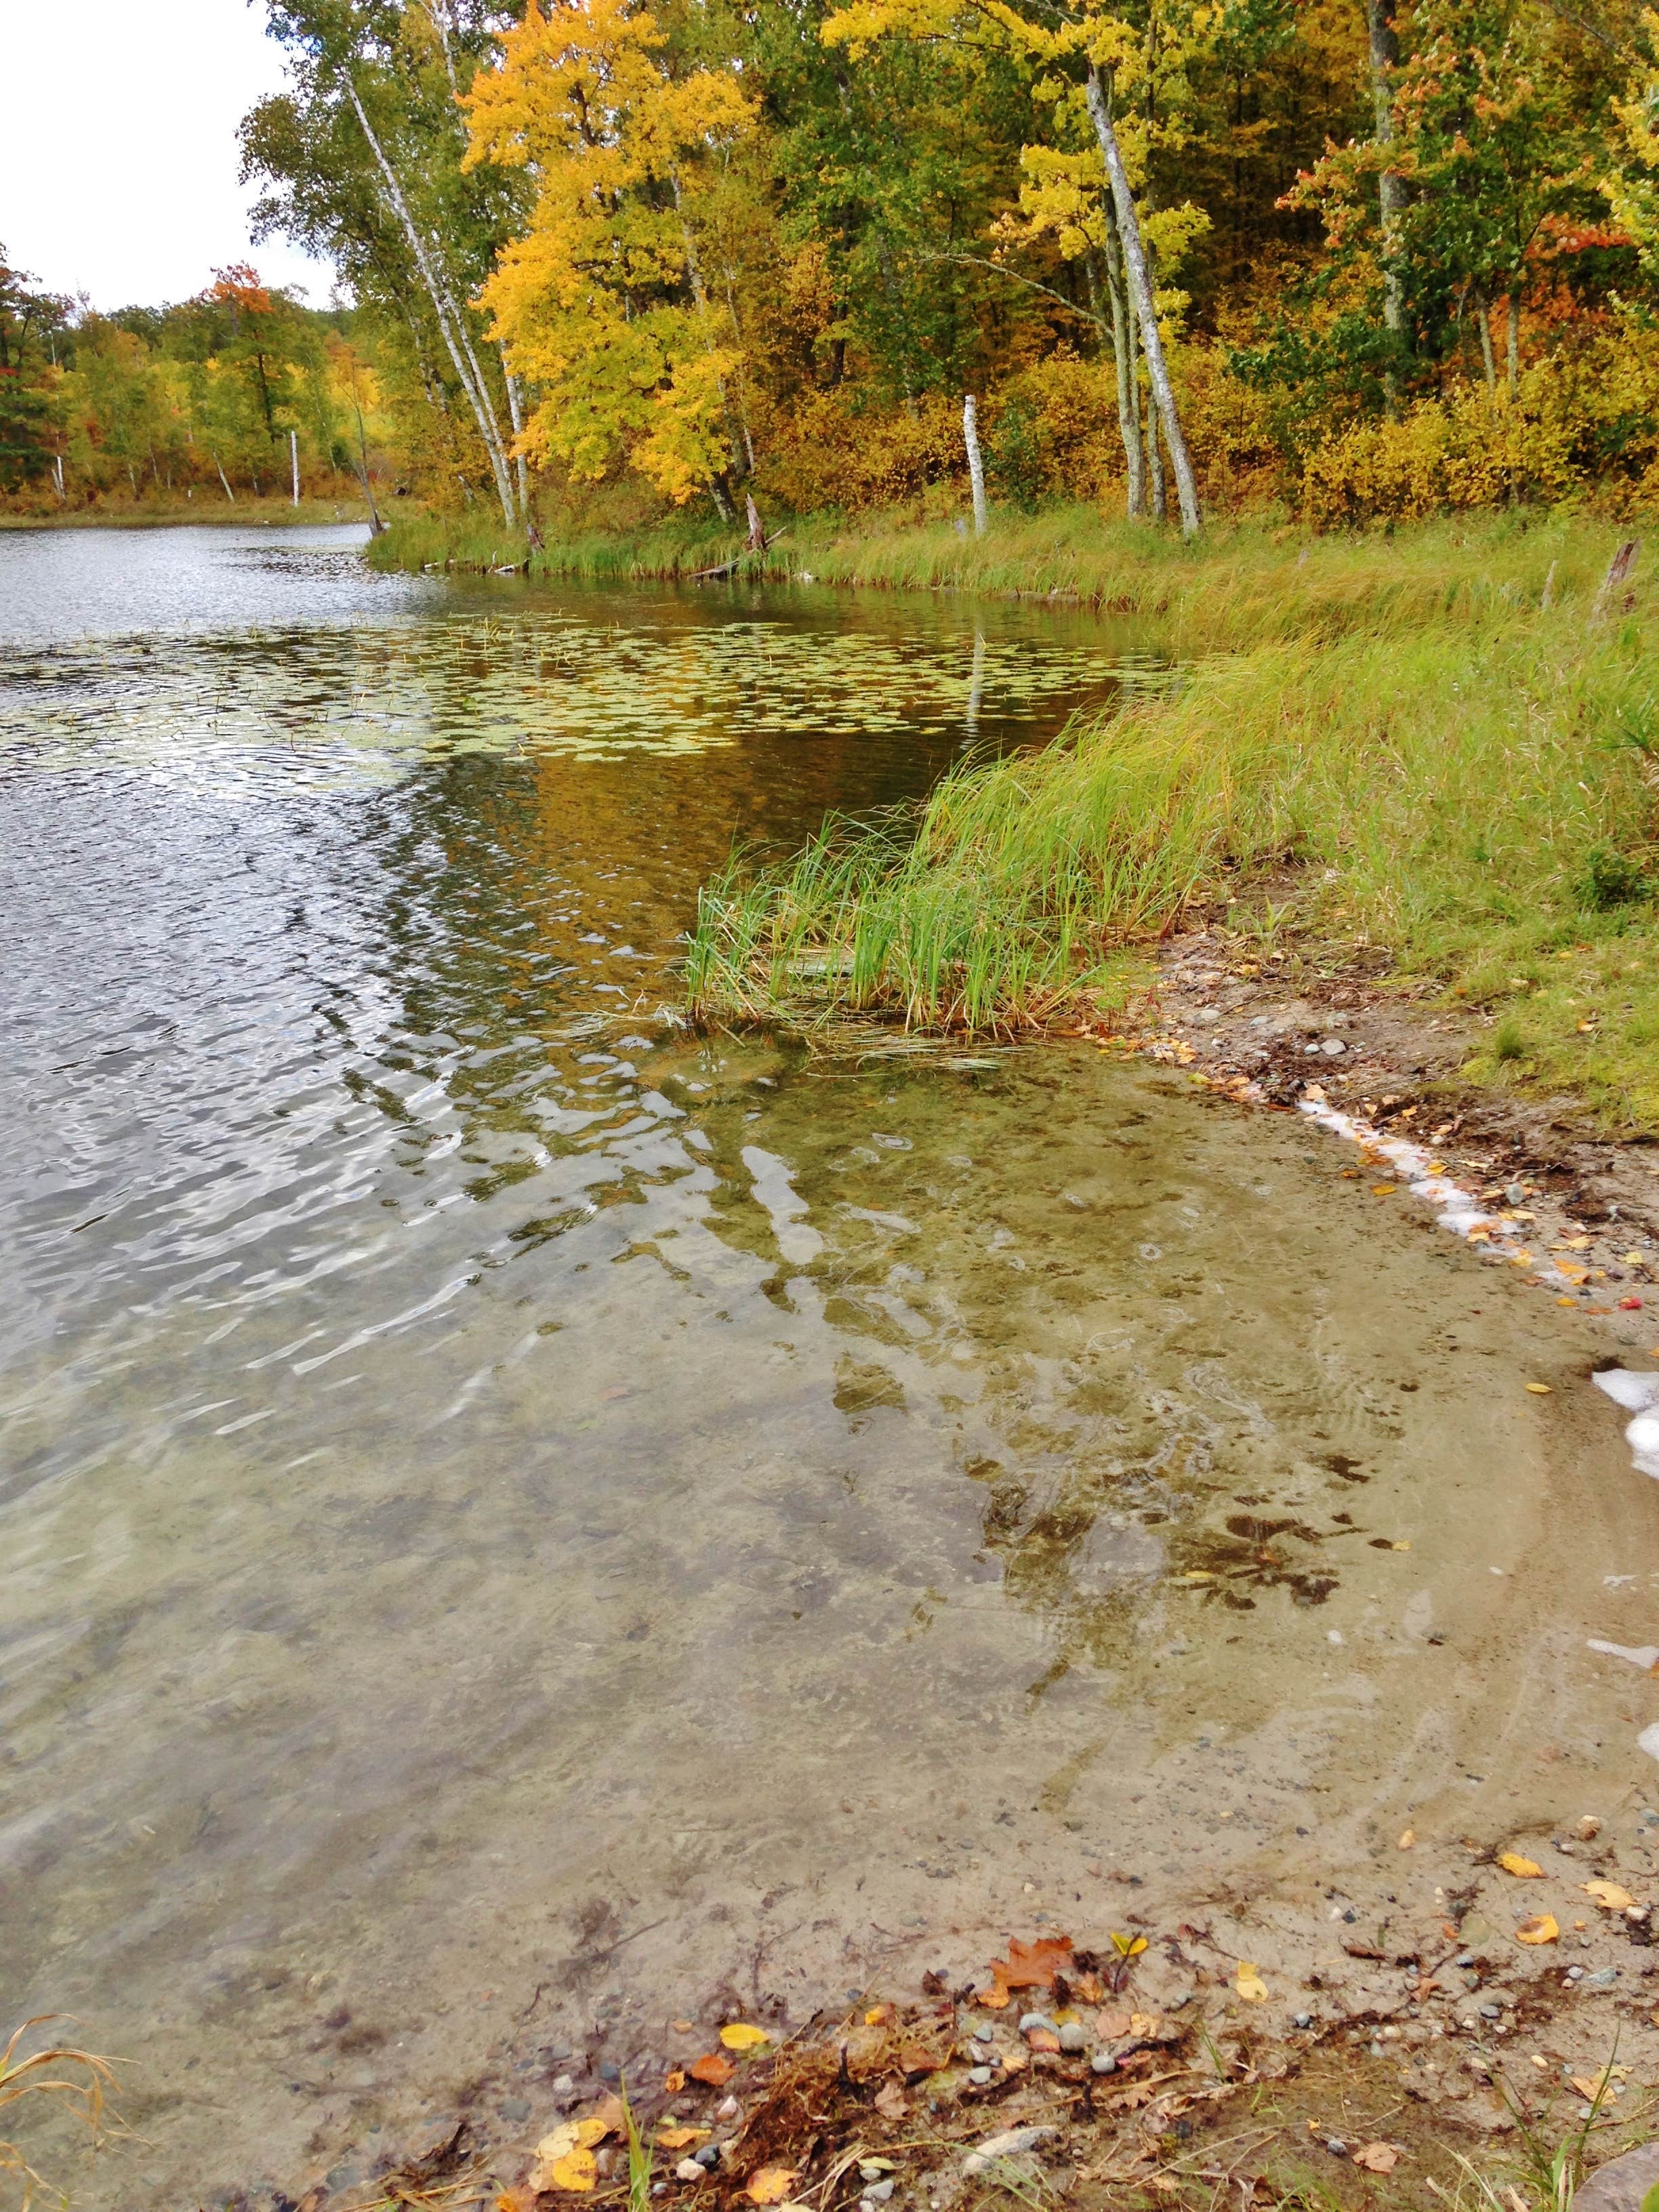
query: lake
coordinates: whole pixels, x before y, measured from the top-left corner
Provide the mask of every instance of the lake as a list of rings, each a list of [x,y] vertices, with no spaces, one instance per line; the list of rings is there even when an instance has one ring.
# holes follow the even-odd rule
[[[8,986],[0,1196],[0,1981],[11,2017],[67,2011],[86,2045],[119,2056],[126,2120],[77,2201],[137,2208],[276,2200],[463,2100],[490,2139],[534,2141],[553,2076],[662,2065],[672,2020],[724,1998],[793,2013],[1045,1923],[1093,1933],[1119,1876],[1150,1914],[1224,1881],[1267,1887],[1370,1858],[1398,1821],[1551,1802],[1530,1750],[1547,1737],[1626,1790],[1641,1761],[1586,1633],[1635,1641],[1659,1559],[1611,1409],[1585,1386],[1591,1339],[1407,1212],[1358,1215],[1337,1146],[1292,1115],[1242,1115],[1168,1071],[1066,1045],[990,1054],[991,1068],[891,1051],[878,1032],[830,1054],[783,1036],[696,1036],[679,1019],[677,963],[699,884],[738,842],[787,850],[829,816],[912,802],[965,747],[1036,743],[1144,664],[1141,640],[1085,611],[792,587],[555,589],[372,574],[353,531],[200,530],[0,533],[0,766]]]

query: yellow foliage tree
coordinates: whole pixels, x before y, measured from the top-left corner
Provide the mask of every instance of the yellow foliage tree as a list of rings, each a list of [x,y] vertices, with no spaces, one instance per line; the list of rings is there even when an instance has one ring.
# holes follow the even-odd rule
[[[480,73],[465,99],[471,139],[467,161],[529,168],[538,195],[527,234],[506,246],[480,295],[514,369],[543,394],[521,434],[520,449],[535,460],[559,459],[573,475],[595,480],[623,457],[677,502],[708,488],[728,514],[742,349],[732,307],[716,301],[704,280],[699,242],[726,161],[754,127],[754,104],[733,68],[674,69],[665,34],[648,9],[625,0],[532,0],[520,23],[500,34],[501,68]]]

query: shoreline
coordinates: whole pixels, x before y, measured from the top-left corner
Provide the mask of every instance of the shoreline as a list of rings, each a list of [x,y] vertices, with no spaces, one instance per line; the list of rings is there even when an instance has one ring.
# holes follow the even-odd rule
[[[154,510],[82,510],[39,515],[0,512],[0,532],[45,532],[93,529],[131,530],[185,526],[229,527],[271,525],[300,527],[362,526],[369,521],[368,513],[359,501],[355,513],[351,500],[305,499],[296,509],[287,496],[239,503],[234,510],[223,503],[216,507],[204,501],[198,510],[192,503],[160,507]]]

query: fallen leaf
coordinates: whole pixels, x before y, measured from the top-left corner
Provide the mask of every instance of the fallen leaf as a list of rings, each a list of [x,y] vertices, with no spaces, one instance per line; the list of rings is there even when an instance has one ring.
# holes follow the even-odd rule
[[[1415,1832],[1412,1828],[1408,1827],[1402,1831],[1397,1840],[1397,1850],[1407,1850],[1414,1848],[1416,1842]]]
[[[1104,2038],[1114,2039],[1127,2036],[1131,2031],[1132,2014],[1118,2010],[1106,2010],[1099,2013],[1097,2017],[1097,2032]]]
[[[510,2188],[501,2191],[495,2201],[495,2212],[533,2212],[533,2196],[528,2189]]]
[[[717,2053],[710,2053],[699,2057],[686,2070],[691,2078],[714,2087],[724,2087],[731,2079],[735,2070],[732,2063]]]
[[[1133,1937],[1112,1931],[1110,1939],[1120,1957],[1127,1960],[1144,1953],[1148,1948],[1148,1939],[1143,1936]]]
[[[685,2087],[686,2076],[684,2071],[677,2069],[669,2072],[665,2078],[664,2087],[665,2094],[672,2096]]]
[[[1613,2082],[1628,2077],[1629,2069],[1611,2064],[1603,2068],[1598,2076],[1577,2075],[1570,2077],[1571,2084],[1581,2096],[1593,2103],[1604,2097]]]
[[[918,2042],[910,2042],[901,2045],[898,2055],[898,2062],[902,2070],[908,2075],[939,2071],[949,2062],[946,2056]]]
[[[1372,1194],[1381,1197],[1392,1194],[1395,1192],[1397,1186],[1392,1183],[1379,1183],[1371,1186]]]
[[[720,2029],[720,2040],[727,2049],[742,2051],[750,2051],[763,2045],[771,2039],[767,2031],[748,2023],[736,2021]]]
[[[579,2148],[546,2166],[538,2160],[532,2169],[531,2182],[536,2191],[560,2191],[585,2193],[592,2191],[597,2177],[597,2165],[592,2150]]]
[[[1024,2070],[1029,2066],[1029,2054],[1024,2048],[1017,2047],[1005,2051],[1000,2054],[1002,2069],[1006,2073],[1013,2074]]]
[[[796,2177],[796,2170],[776,2166],[759,2168],[749,2179],[744,2192],[750,2202],[757,2205],[767,2206],[778,2204],[788,2198]]]
[[[993,1990],[980,2001],[999,2008],[1007,2003],[1009,1992],[1016,1990],[1051,1986],[1056,1972],[1070,1968],[1073,1946],[1070,1937],[1041,1938],[1028,1946],[1014,1937],[1009,1941],[1007,1960],[992,1961]]]
[[[908,2108],[902,2091],[897,2083],[890,2081],[884,2084],[874,2100],[875,2109],[884,2118],[895,2121],[906,2118]]]
[[[872,2027],[884,2025],[893,2017],[893,2009],[890,2005],[883,2004],[866,2010],[865,2016],[865,2025]]]
[[[1379,2141],[1365,2144],[1352,2154],[1352,2162],[1358,2166],[1379,2174],[1387,2174],[1392,2172],[1398,2161],[1400,2153],[1397,2148],[1385,2142]]]
[[[676,2033],[691,2033],[693,2029],[693,2023],[688,2020],[675,2020],[670,2025]]]
[[[1254,1963],[1240,1960],[1237,1965],[1237,1986],[1238,1995],[1249,2002],[1267,2001],[1268,1991]]]
[[[1536,1382],[1529,1382],[1524,1386],[1528,1392],[1535,1395],[1553,1395],[1552,1386]]]
[[[1104,1994],[1103,1987],[1098,1976],[1091,1972],[1079,1977],[1074,1984],[1075,1992],[1079,2001],[1091,2005],[1099,2003]]]
[[[1601,1909],[1607,1911],[1626,1911],[1635,1902],[1630,1893],[1619,1885],[1607,1880],[1597,1879],[1579,1885],[1584,1893],[1592,1896]]]
[[[1538,1863],[1515,1852],[1505,1852],[1498,1855],[1497,1861],[1498,1865],[1514,1877],[1525,1879],[1541,1878],[1542,1869]]]
[[[1136,2012],[1130,2015],[1129,2033],[1137,2039],[1150,2042],[1170,2039],[1170,2033],[1161,2014]]]
[[[1057,2053],[1060,2048],[1059,2037],[1048,2029],[1036,2028],[1028,2032],[1026,2039],[1029,2046],[1034,2052]]]
[[[1516,1940],[1528,1945],[1543,1945],[1559,1941],[1559,1928],[1553,1916],[1547,1913],[1530,1917],[1515,1929]]]
[[[584,2146],[603,2140],[605,2135],[613,2133],[622,2135],[626,2124],[626,2109],[619,2095],[612,2092],[603,2099],[592,2114],[580,2124],[582,2132],[580,2138]],[[587,2131],[596,2127],[601,2131],[597,2136]]]
[[[660,2129],[655,2139],[658,2148],[672,2152],[688,2148],[709,2138],[713,2130],[705,2127],[684,2126]]]

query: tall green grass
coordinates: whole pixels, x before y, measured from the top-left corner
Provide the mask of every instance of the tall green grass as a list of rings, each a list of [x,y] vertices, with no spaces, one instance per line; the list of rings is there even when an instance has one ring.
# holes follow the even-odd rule
[[[1335,635],[1304,634],[1191,663],[1173,684],[1072,730],[1042,753],[966,763],[946,776],[917,814],[862,830],[835,823],[791,864],[751,869],[739,858],[703,892],[688,964],[693,1004],[706,1018],[865,1010],[974,1032],[1038,1024],[1091,993],[1121,993],[1125,961],[1185,917],[1240,923],[1269,891],[1280,924],[1388,950],[1407,969],[1439,977],[1494,1017],[1481,1073],[1504,1081],[1573,1083],[1623,1121],[1659,1124],[1659,678],[1644,659],[1652,608],[1592,624],[1586,618],[1609,535],[1583,528],[1556,533],[1551,606],[1493,558],[1484,578],[1442,576],[1433,611],[1422,612],[1435,539],[1398,547],[1399,574]]]

